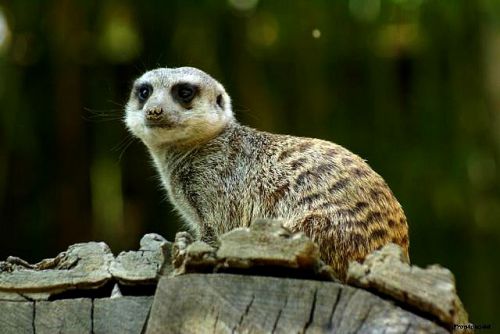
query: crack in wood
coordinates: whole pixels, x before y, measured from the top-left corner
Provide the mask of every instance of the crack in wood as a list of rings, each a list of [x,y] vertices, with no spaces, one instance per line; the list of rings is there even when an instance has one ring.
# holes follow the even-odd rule
[[[217,326],[219,317],[219,312],[217,312],[215,319],[213,330],[213,333],[216,333]]]
[[[150,316],[152,307],[152,304],[151,304],[148,310],[143,326],[141,332],[141,334],[145,334],[147,329]]]
[[[278,323],[280,318],[283,311],[286,307],[288,302],[288,295],[285,296],[285,301],[283,305],[278,312],[277,316],[273,325],[273,327],[271,333],[275,333],[277,326]]]
[[[342,321],[344,318],[346,308],[348,307],[352,300],[355,293],[353,294],[348,294],[348,297],[345,297],[349,299],[347,299],[344,304],[345,304],[342,310],[342,312],[339,318],[338,326],[340,329],[342,322]]]
[[[91,301],[91,315],[90,313],[91,319],[91,334],[94,334],[94,298],[92,298]]]
[[[32,305],[33,305],[32,322],[32,324],[33,334],[36,334],[36,327],[35,323],[36,315],[36,301],[33,301]]]
[[[359,333],[361,329],[366,322],[366,321],[368,318],[373,307],[373,304],[370,304],[368,307],[368,308],[359,321],[359,324],[354,332],[355,333]]]
[[[277,316],[273,324],[273,329],[272,327],[271,333],[275,333],[277,326],[278,323],[281,316],[283,310],[281,308],[278,312]]]
[[[71,270],[75,268],[79,263],[81,259],[79,256],[77,259],[76,259],[72,262],[65,268],[60,268],[66,270]]]
[[[22,293],[18,292],[20,293],[16,293],[27,301],[28,301],[32,302],[36,300],[27,296]]]
[[[313,322],[314,314],[316,306],[317,298],[318,288],[315,288],[314,291],[311,309],[310,310],[309,318],[305,325],[304,324],[303,333],[307,333],[306,332],[309,327]]]
[[[240,327],[245,317],[246,316],[247,316],[252,305],[254,301],[255,297],[254,293],[253,295],[252,293],[252,297],[250,301],[247,305],[244,312],[241,316],[237,325],[232,329],[232,333],[235,333],[238,328]]]
[[[333,317],[338,306],[339,302],[341,298],[343,289],[341,288],[339,288],[337,294],[336,293],[336,298],[333,304],[329,319],[328,325],[328,329],[333,329]]]

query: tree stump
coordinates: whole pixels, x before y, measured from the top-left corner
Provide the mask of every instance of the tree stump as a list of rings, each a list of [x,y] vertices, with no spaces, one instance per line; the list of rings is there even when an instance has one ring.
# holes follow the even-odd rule
[[[401,260],[401,249],[395,245],[389,245],[369,255],[363,263],[351,262],[347,276],[349,285],[336,280],[331,269],[320,260],[317,246],[302,234],[293,234],[283,228],[280,222],[258,220],[249,228],[236,229],[222,236],[217,248],[191,239],[181,232],[173,245],[158,235],[150,234],[143,237],[139,251],[122,252],[116,258],[104,243],[91,242],[73,245],[54,258],[31,264],[13,256],[0,263],[0,333],[269,333],[450,333],[454,324],[468,324],[467,316],[456,293],[453,274],[445,268],[434,266],[424,269],[409,265]]]
[[[150,334],[159,333],[381,333],[385,332],[398,333],[449,333],[446,329],[429,320],[402,308],[391,301],[384,299],[364,290],[333,282],[324,282],[309,280],[223,274],[191,274],[172,278],[164,278],[159,282],[146,332]]]

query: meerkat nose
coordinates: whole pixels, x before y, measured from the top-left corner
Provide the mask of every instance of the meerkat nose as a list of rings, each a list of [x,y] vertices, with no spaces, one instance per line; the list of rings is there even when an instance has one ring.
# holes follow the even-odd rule
[[[163,113],[164,112],[162,107],[157,106],[153,106],[153,107],[148,108],[146,112],[146,119],[151,120],[155,120],[161,117]]]

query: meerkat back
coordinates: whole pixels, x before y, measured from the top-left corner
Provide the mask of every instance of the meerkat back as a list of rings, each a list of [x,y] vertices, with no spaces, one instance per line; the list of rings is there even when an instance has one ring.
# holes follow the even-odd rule
[[[216,242],[217,236],[236,227],[247,226],[254,220],[260,218],[280,219],[291,231],[302,231],[318,244],[323,259],[333,267],[339,278],[344,279],[349,260],[361,260],[372,251],[392,242],[400,245],[408,256],[408,225],[402,208],[383,179],[363,160],[343,147],[323,140],[267,133],[241,125],[234,118],[231,107],[231,99],[221,84],[203,71],[189,67],[163,68],[147,72],[136,80],[127,104],[125,121],[129,130],[143,141],[152,157],[171,202],[195,236],[210,243]]]

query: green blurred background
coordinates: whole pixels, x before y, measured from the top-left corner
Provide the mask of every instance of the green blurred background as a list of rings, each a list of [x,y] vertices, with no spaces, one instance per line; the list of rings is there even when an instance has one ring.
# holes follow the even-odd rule
[[[181,226],[165,196],[144,146],[137,140],[131,140],[121,120],[131,84],[143,71],[161,66],[196,66],[223,82],[232,98],[239,121],[264,130],[327,139],[341,144],[365,158],[387,181],[405,209],[410,222],[412,261],[420,267],[437,262],[451,269],[456,275],[459,292],[474,322],[495,324],[499,309],[500,239],[500,0],[445,1],[415,0],[277,1],[239,0],[221,1],[162,1],[0,0],[0,260],[11,254],[33,261],[54,256],[72,243],[93,240],[107,241],[115,253],[125,249],[135,249],[142,234],[155,231],[171,239]]]

